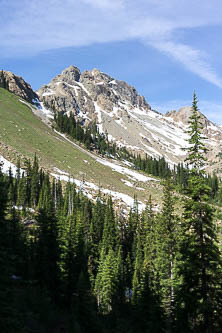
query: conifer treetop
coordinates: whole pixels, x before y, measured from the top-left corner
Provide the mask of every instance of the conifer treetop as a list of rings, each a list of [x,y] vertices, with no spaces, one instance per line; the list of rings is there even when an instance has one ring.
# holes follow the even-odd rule
[[[204,173],[203,169],[206,163],[206,158],[205,156],[208,150],[205,145],[203,141],[203,140],[207,139],[202,135],[203,126],[201,120],[202,118],[199,112],[199,110],[197,104],[198,101],[197,98],[195,91],[193,95],[192,109],[192,113],[190,119],[188,123],[189,124],[189,128],[187,132],[189,135],[188,144],[189,142],[189,147],[185,149],[188,153],[188,157],[184,160],[191,166],[193,174],[194,173]]]

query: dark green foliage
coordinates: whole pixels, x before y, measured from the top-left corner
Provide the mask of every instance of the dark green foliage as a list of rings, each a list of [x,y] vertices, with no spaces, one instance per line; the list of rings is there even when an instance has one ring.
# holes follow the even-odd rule
[[[7,202],[7,184],[5,178],[2,173],[1,167],[2,167],[0,163],[0,221],[4,219],[5,213]]]
[[[147,173],[162,178],[167,178],[171,175],[171,171],[167,162],[166,162],[164,157],[158,159],[146,156],[147,157],[143,158],[139,155],[137,157],[131,158],[132,163],[134,164],[137,169],[142,170]]]
[[[155,255],[153,259],[153,264],[155,273],[154,278],[155,283],[154,288],[155,292],[160,296],[160,303],[166,318],[166,323],[165,325],[169,331],[172,331],[174,324],[175,291],[177,283],[176,277],[178,248],[179,232],[180,228],[179,223],[179,218],[175,216],[174,207],[174,200],[172,192],[172,188],[169,180],[165,183],[164,187],[163,206],[161,212],[156,216],[155,229],[155,239],[156,243],[155,250]]]
[[[180,256],[179,275],[181,279],[178,295],[178,323],[181,323],[188,331],[203,332],[217,332],[219,327],[220,315],[222,310],[221,303],[222,267],[215,226],[213,219],[213,209],[207,202],[210,191],[210,188],[206,185],[204,167],[206,159],[204,155],[206,151],[201,133],[201,122],[198,112],[196,95],[194,93],[193,108],[193,112],[190,121],[189,133],[190,135],[187,161],[191,167],[188,183],[187,193],[189,196],[184,199],[184,212],[182,224],[182,236],[180,242]]]
[[[107,134],[99,133],[97,126],[93,123],[89,124],[87,127],[83,127],[81,123],[76,120],[72,113],[69,117],[65,115],[60,112],[55,115],[54,119],[56,123],[57,129],[63,133],[67,133],[71,137],[76,140],[84,144],[87,149],[97,151],[99,154],[124,160],[128,160],[137,169],[142,170],[148,173],[158,177],[165,178],[172,174],[167,162],[165,161],[164,157],[158,159],[146,156],[144,159],[140,155],[134,156],[124,147],[117,147],[115,143],[109,142]]]
[[[0,273],[0,317],[1,329],[2,331],[12,333],[16,331],[23,332],[23,322],[22,313],[19,313],[16,306],[17,299],[16,290],[16,280],[20,275],[23,265],[22,250],[24,250],[24,245],[22,242],[22,231],[18,223],[18,221],[15,215],[11,218],[6,220],[7,196],[8,179],[2,174],[0,165]]]
[[[100,192],[95,204],[90,201],[69,181],[63,190],[60,181],[53,180],[39,168],[36,155],[33,162],[26,161],[24,165],[25,173],[20,171],[20,160],[17,164],[16,178],[12,177],[11,171],[6,175],[0,174],[0,316],[1,330],[5,332],[53,332],[63,327],[69,332],[98,333],[200,332],[209,333],[220,332],[221,328],[222,299],[221,256],[218,246],[212,206],[208,204],[209,196],[217,201],[219,180],[215,175],[206,176],[202,168],[204,161],[202,154],[205,150],[203,145],[199,125],[192,122],[199,122],[199,118],[193,115],[191,122],[190,133],[192,142],[187,161],[192,167],[191,169],[181,164],[171,171],[164,159],[157,160],[147,157],[133,156],[110,145],[109,154],[130,159],[138,169],[169,179],[165,182],[162,209],[158,214],[154,212],[150,195],[146,210],[140,215],[136,198],[128,217],[120,216],[114,211],[111,196],[105,203]],[[81,140],[90,149],[99,142],[96,149],[102,154],[107,154],[107,138],[99,135],[95,126],[84,130],[73,117],[59,117],[60,126],[72,136]],[[177,217],[174,208],[174,199],[171,183],[175,189],[185,192],[183,217]]]
[[[103,156],[112,157],[123,160],[129,161],[135,169],[141,170],[147,173],[161,178],[166,179],[172,176],[174,180],[174,183],[180,192],[185,192],[188,185],[189,170],[187,164],[180,163],[175,167],[173,171],[170,168],[164,157],[158,159],[148,156],[143,157],[139,154],[135,156],[124,147],[117,147],[115,143],[109,142],[108,135],[99,133],[98,129],[95,123],[90,123],[87,127],[83,127],[81,123],[76,120],[74,115],[72,113],[69,117],[58,111],[54,119],[56,123],[57,129],[63,133],[67,133],[70,137],[84,144],[87,149],[95,151]],[[206,182],[211,188],[210,198],[219,204],[219,199],[218,186],[219,180],[216,175],[207,175]]]

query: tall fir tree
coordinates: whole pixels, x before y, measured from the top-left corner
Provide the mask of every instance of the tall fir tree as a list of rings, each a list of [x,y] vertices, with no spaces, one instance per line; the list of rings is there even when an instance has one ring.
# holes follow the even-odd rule
[[[154,265],[156,274],[158,274],[158,284],[159,290],[154,290],[159,294],[162,308],[166,316],[166,325],[168,332],[172,332],[174,319],[174,304],[175,296],[176,274],[175,275],[176,267],[176,259],[178,252],[178,242],[179,226],[178,219],[175,215],[174,208],[174,198],[172,192],[172,188],[169,180],[166,180],[164,187],[163,206],[160,214],[156,218],[155,231],[156,237],[155,254]]]
[[[221,327],[220,318],[222,311],[222,291],[221,286],[222,280],[221,261],[213,216],[213,209],[207,202],[209,195],[210,188],[206,185],[206,178],[204,169],[206,161],[206,148],[203,141],[201,117],[198,110],[196,94],[194,93],[193,99],[192,112],[189,123],[189,144],[187,161],[190,168],[190,173],[188,182],[187,195],[184,199],[184,210],[182,228],[183,229],[180,247],[180,260],[179,273],[181,281],[177,300],[179,309],[178,318],[179,330],[189,332],[202,332],[207,333],[220,331]]]

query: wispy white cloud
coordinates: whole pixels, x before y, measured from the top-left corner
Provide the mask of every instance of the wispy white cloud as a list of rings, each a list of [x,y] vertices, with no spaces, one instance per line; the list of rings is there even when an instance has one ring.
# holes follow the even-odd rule
[[[220,88],[222,88],[222,80],[213,69],[211,65],[204,59],[206,55],[201,52],[193,48],[188,45],[168,41],[155,41],[150,44],[160,51],[165,53],[169,56],[183,64],[187,69],[194,73],[198,75],[202,78],[214,84]]]
[[[90,6],[101,9],[112,9],[116,10],[123,9],[124,7],[124,0],[111,0],[113,1],[107,0],[82,0],[82,2],[83,2],[90,5]]]
[[[52,49],[75,46],[75,47],[97,43],[103,43],[115,41],[124,41],[132,39],[136,39],[149,45],[166,54],[189,70],[203,79],[217,86],[222,88],[222,80],[205,55],[209,52],[204,39],[201,46],[202,51],[195,45],[184,43],[180,37],[180,32],[211,25],[222,25],[222,18],[221,13],[222,5],[220,0],[179,0],[81,0],[77,1],[69,0],[45,0],[32,1],[28,0],[12,1],[1,0],[1,14],[4,19],[0,21],[0,32],[1,56],[28,54],[34,54]]]

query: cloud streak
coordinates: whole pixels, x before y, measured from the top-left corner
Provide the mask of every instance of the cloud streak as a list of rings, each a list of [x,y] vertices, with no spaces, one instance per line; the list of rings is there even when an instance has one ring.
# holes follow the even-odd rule
[[[111,0],[113,1],[107,0],[82,0],[84,4],[85,3],[88,4],[93,7],[100,9],[109,10],[111,9],[116,10],[123,9],[124,7],[124,0]]]
[[[169,41],[157,41],[149,43],[154,47],[160,51],[166,54],[170,57],[183,64],[185,68],[186,68],[203,79],[221,88],[222,88],[222,80],[216,73],[213,69],[212,66],[207,63],[204,59],[204,55],[198,50],[196,50],[189,46],[184,44],[176,43]]]
[[[222,5],[219,0],[206,1],[176,0],[125,0],[81,0],[77,1],[69,0],[59,1],[61,0],[35,1],[23,0],[10,2],[10,1],[1,0],[1,13],[4,20],[0,20],[0,40],[2,51],[2,56],[15,55],[31,55],[50,50],[67,47],[76,47],[88,45],[95,43],[103,43],[136,39],[154,48],[180,63],[188,70],[222,89],[222,80],[209,63],[206,56],[207,52],[206,45],[202,44],[204,52],[199,50],[196,46],[184,43],[179,33],[216,24],[222,25],[221,11]]]

